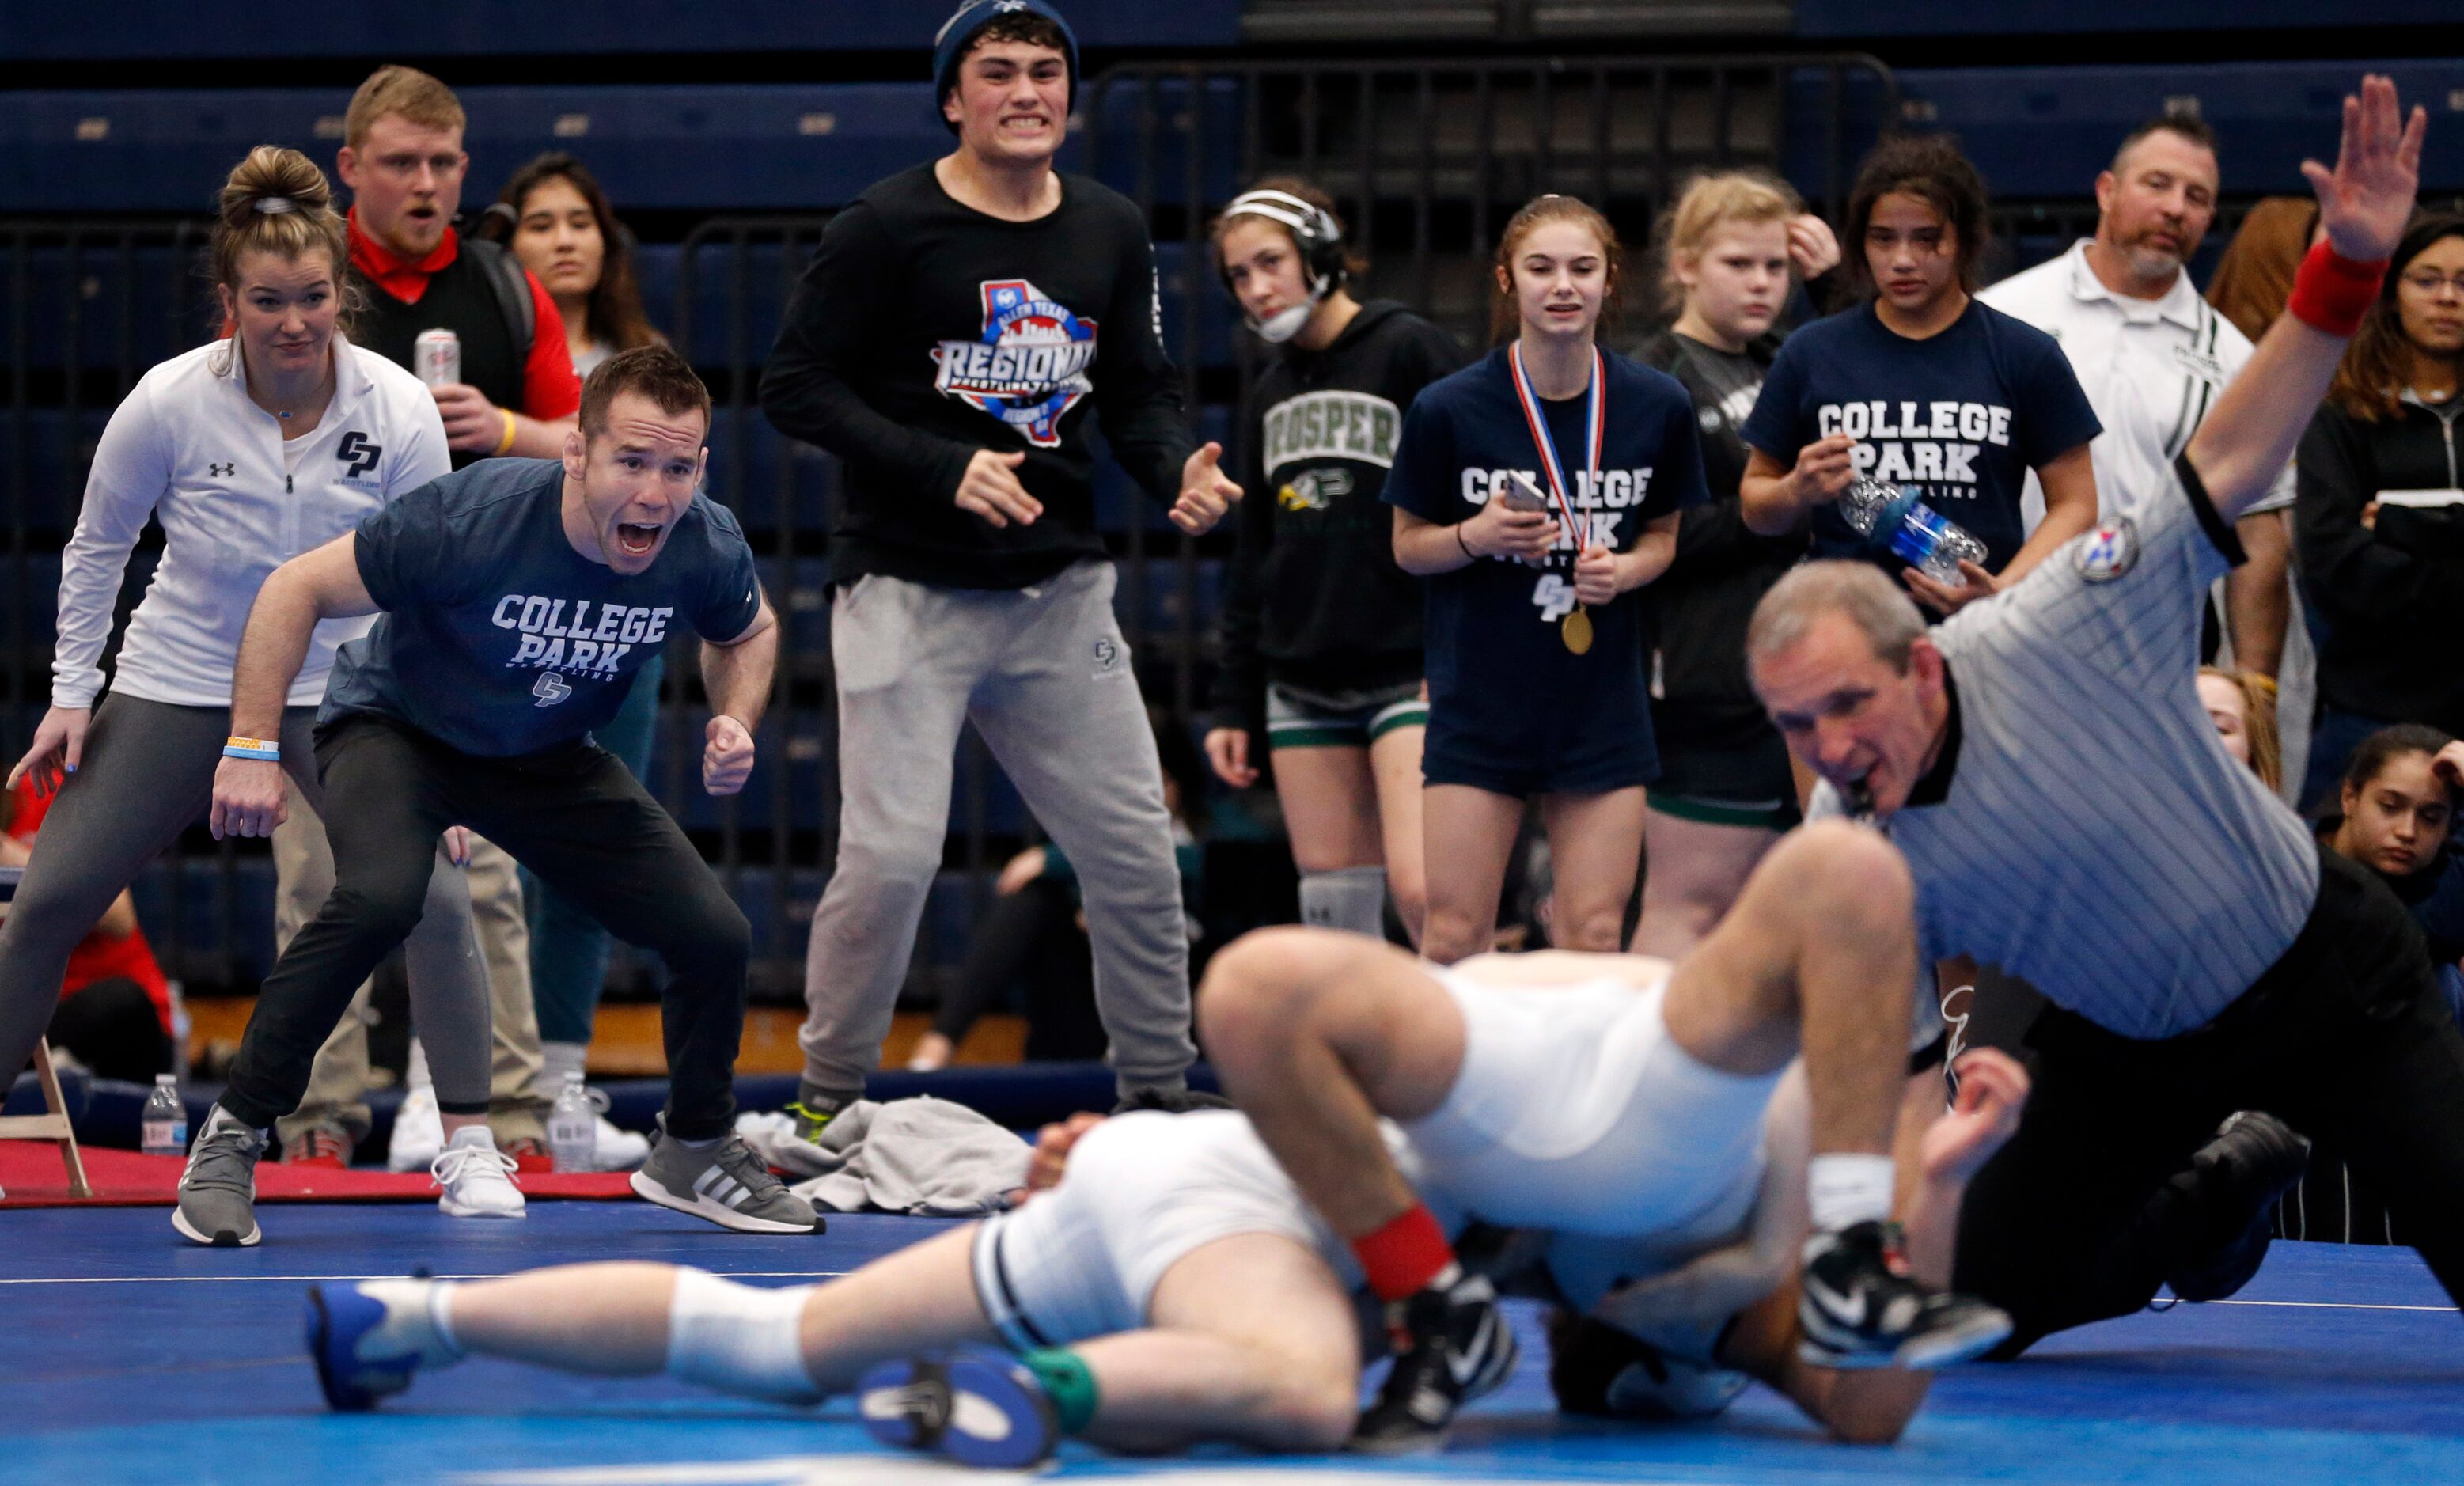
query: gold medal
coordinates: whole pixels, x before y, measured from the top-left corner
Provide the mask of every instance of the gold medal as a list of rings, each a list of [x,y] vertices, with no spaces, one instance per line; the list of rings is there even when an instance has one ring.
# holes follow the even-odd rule
[[[1594,627],[1586,610],[1578,605],[1561,621],[1561,639],[1569,651],[1578,656],[1588,653],[1593,645]]]

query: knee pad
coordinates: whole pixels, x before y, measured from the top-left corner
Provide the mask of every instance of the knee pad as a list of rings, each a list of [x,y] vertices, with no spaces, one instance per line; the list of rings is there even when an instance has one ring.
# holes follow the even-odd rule
[[[727,1393],[787,1403],[811,1403],[822,1396],[803,1365],[800,1342],[801,1313],[813,1285],[776,1289],[744,1285],[689,1267],[678,1271],[671,1307],[668,1369],[671,1376]]]
[[[1387,879],[1384,867],[1369,866],[1303,874],[1298,885],[1303,923],[1346,930],[1383,938]]]

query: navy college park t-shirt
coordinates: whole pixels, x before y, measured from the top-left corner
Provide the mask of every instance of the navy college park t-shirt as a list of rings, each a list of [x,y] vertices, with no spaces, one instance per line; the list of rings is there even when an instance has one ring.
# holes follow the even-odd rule
[[[1576,656],[1562,643],[1560,623],[1573,606],[1571,572],[1575,551],[1561,524],[1555,549],[1542,569],[1507,557],[1485,557],[1427,579],[1426,672],[1430,692],[1432,744],[1460,747],[1505,767],[1541,763],[1571,741],[1570,730],[1595,738],[1620,729],[1645,755],[1643,772],[1657,776],[1648,711],[1646,622],[1641,592],[1630,592],[1590,612],[1595,633],[1590,652]],[[1587,396],[1539,403],[1576,512],[1603,546],[1631,552],[1650,521],[1708,500],[1691,401],[1674,378],[1608,353],[1602,456],[1596,484],[1585,476]],[[1507,348],[1423,388],[1406,411],[1383,500],[1441,526],[1467,521],[1519,471],[1547,496],[1550,485],[1514,389]]]
[[[1837,432],[1857,440],[1857,471],[1892,485],[1914,487],[1933,509],[1978,538],[1988,548],[1987,569],[1999,573],[2025,542],[2020,501],[2027,471],[2094,439],[2101,426],[2057,342],[2044,332],[1972,299],[1953,325],[1928,339],[1910,339],[1886,328],[1870,303],[1803,326],[1783,344],[1742,432],[1747,442],[1788,469],[1805,446]],[[1814,557],[1864,557],[1897,576],[1906,564],[1853,529],[1833,503],[1814,507],[1809,527]]]
[[[368,634],[341,647],[319,721],[321,728],[354,712],[387,716],[472,755],[501,757],[531,754],[578,739],[611,719],[628,692],[631,677],[681,624],[707,640],[733,641],[752,624],[760,603],[753,557],[733,514],[696,492],[647,572],[627,578],[583,557],[567,539],[561,518],[563,469],[560,461],[500,458],[482,461],[413,491],[365,519],[355,535],[361,579],[384,612]]]

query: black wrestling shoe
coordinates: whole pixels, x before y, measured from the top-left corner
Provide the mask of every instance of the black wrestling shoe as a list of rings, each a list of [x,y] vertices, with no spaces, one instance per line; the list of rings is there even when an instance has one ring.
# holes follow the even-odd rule
[[[2235,1294],[2257,1273],[2272,1244],[2275,1209],[2280,1197],[2299,1181],[2305,1169],[2312,1144],[2273,1115],[2260,1111],[2239,1111],[2227,1118],[2212,1140],[2192,1155],[2191,1166],[2202,1198],[2231,1212],[2234,1235],[2214,1251],[2184,1263],[2166,1278],[2177,1299],[2211,1302]]]
[[[1509,1376],[1517,1360],[1518,1346],[1488,1278],[1475,1276],[1459,1279],[1448,1289],[1426,1288],[1389,1309],[1396,1354],[1392,1369],[1375,1401],[1362,1413],[1347,1448],[1359,1453],[1393,1453],[1442,1447],[1455,1413],[1464,1404],[1498,1389]]]
[[[1899,1225],[1867,1220],[1836,1232],[1817,1233],[1806,1241],[1800,1300],[1798,1358],[1809,1365],[1837,1369],[1898,1367],[1930,1369],[1964,1361],[1991,1348],[2010,1334],[2013,1322],[2006,1313],[1982,1301],[1923,1286],[1908,1275]]]

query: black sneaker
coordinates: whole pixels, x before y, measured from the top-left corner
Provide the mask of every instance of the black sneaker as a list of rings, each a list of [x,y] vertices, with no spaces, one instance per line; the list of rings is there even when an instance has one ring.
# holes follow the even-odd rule
[[[1389,1309],[1396,1352],[1393,1367],[1375,1401],[1362,1413],[1347,1448],[1359,1453],[1391,1453],[1441,1447],[1455,1414],[1463,1405],[1499,1388],[1510,1375],[1518,1356],[1517,1343],[1487,1278],[1473,1276],[1457,1280],[1449,1289],[1426,1288]]]
[[[2225,1208],[2236,1218],[2233,1236],[2216,1250],[2179,1266],[2166,1280],[2174,1295],[2183,1300],[2211,1301],[2233,1296],[2256,1274],[2272,1245],[2275,1209],[2282,1194],[2298,1183],[2305,1170],[2312,1144],[2271,1114],[2260,1111],[2239,1111],[2228,1117],[2212,1139],[2190,1158],[2201,1196]]]
[[[1229,1109],[1235,1107],[1232,1101],[1221,1095],[1185,1088],[1168,1091],[1149,1086],[1136,1088],[1121,1098],[1111,1112],[1115,1115],[1144,1111],[1181,1113],[1203,1109]]]
[[[1899,1225],[1867,1220],[1836,1232],[1818,1233],[1806,1240],[1800,1300],[1798,1358],[1809,1365],[1839,1370],[1896,1366],[1927,1370],[1969,1359],[1992,1347],[2012,1332],[2008,1314],[1982,1301],[1923,1286],[1909,1277]]]

